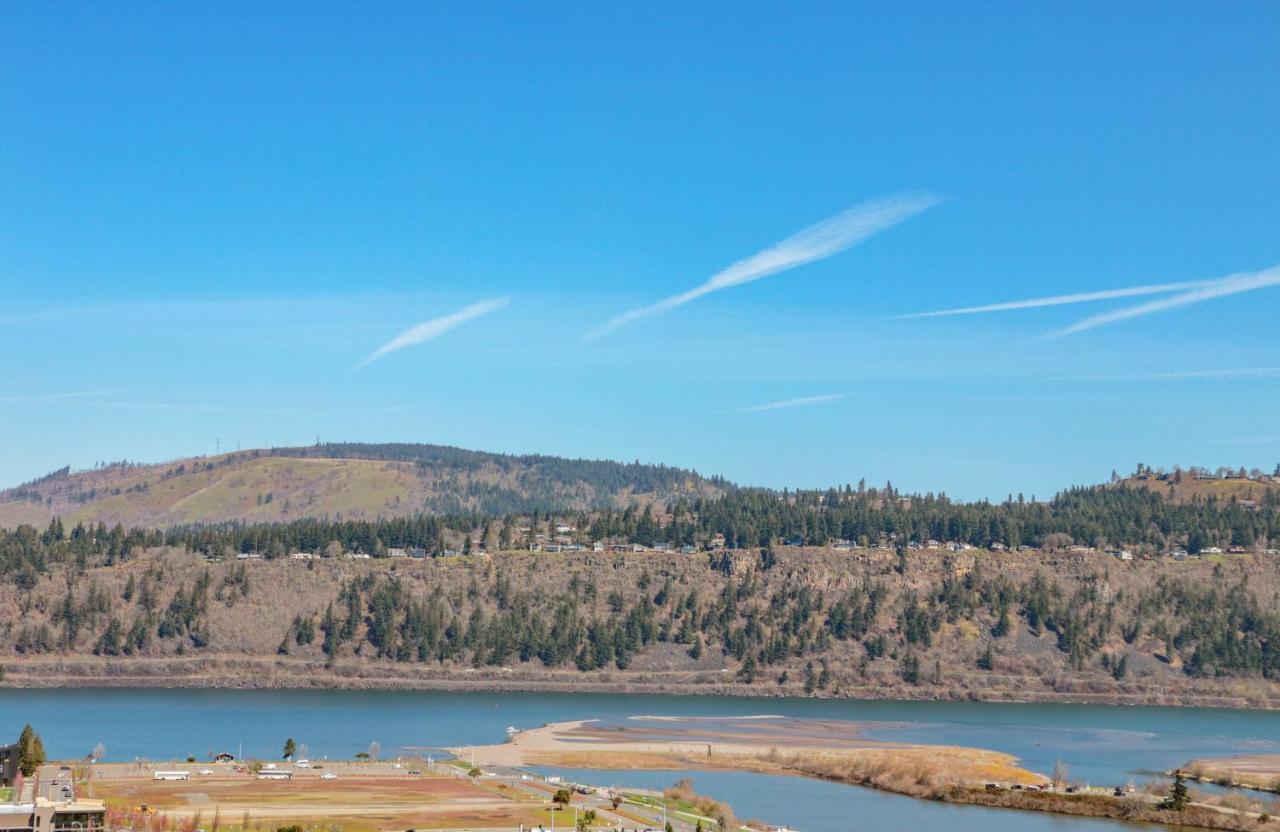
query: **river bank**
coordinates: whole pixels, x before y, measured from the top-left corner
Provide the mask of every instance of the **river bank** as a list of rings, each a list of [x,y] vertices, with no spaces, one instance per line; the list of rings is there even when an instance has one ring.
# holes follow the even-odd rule
[[[635,717],[635,726],[603,726],[584,721],[558,723],[515,734],[507,743],[464,749],[477,764],[513,766],[535,765],[595,769],[671,768],[795,775],[872,788],[916,798],[959,804],[1243,832],[1254,829],[1269,818],[1265,807],[1237,807],[1215,798],[1202,798],[1173,809],[1156,790],[1139,791],[1130,787],[1092,788],[1060,782],[1021,767],[1013,755],[977,748],[883,742],[865,739],[858,725],[792,720],[779,717],[682,719]]]
[[[769,682],[743,683],[727,672],[608,671],[587,673],[524,667],[503,668],[429,667],[397,664],[349,662],[333,667],[313,660],[225,655],[161,658],[43,657],[5,660],[0,688],[31,689],[133,688],[160,689],[404,691],[637,694],[776,699],[805,695],[802,690]],[[1036,686],[1023,677],[1008,677],[1004,686],[1000,676],[978,676],[985,684],[882,684],[848,685],[836,690],[810,692],[811,698],[856,701],[930,701],[1069,704],[1217,708],[1280,711],[1280,698],[1272,690],[1240,685],[1237,692],[1166,692],[1161,687],[1129,692],[1089,690],[1087,685],[1068,682]]]

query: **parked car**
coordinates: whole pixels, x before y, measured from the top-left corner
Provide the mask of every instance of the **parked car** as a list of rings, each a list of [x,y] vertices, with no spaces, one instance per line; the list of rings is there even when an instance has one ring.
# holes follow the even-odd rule
[[[337,779],[337,775],[332,772],[327,772],[321,775],[321,779],[328,780],[332,780]]]

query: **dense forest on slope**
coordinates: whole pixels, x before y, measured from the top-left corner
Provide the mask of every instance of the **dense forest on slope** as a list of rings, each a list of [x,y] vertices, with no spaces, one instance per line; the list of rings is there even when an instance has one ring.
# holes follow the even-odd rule
[[[43,570],[50,564],[74,561],[82,566],[123,560],[137,547],[167,545],[217,557],[256,552],[268,558],[299,552],[333,555],[356,552],[383,557],[389,548],[419,547],[434,555],[450,550],[530,548],[558,539],[562,543],[605,541],[678,547],[761,548],[784,542],[822,546],[838,540],[864,546],[949,541],[986,549],[992,545],[1055,550],[1075,545],[1130,548],[1155,555],[1180,546],[1193,554],[1210,547],[1263,551],[1280,546],[1280,488],[1266,487],[1252,500],[1210,498],[1176,503],[1151,490],[1123,485],[1071,489],[1044,503],[1012,498],[1002,503],[959,503],[940,496],[904,496],[891,489],[844,488],[821,491],[776,492],[757,489],[735,489],[718,498],[675,499],[664,507],[654,507],[492,515],[476,512],[438,516],[431,514],[373,520],[329,521],[309,518],[281,523],[250,524],[234,523],[186,526],[163,531],[97,524],[68,526],[56,519],[41,531],[28,525],[0,533],[0,577]],[[558,536],[556,528],[573,530]]]
[[[922,544],[931,540],[988,548],[995,544],[1012,549],[1022,546],[1053,551],[1073,546],[1130,548],[1138,555],[1159,555],[1182,547],[1191,554],[1213,548],[1262,552],[1280,547],[1280,488],[1260,486],[1253,500],[1210,498],[1176,503],[1149,489],[1121,484],[1071,489],[1044,503],[1013,498],[1001,503],[959,503],[940,496],[902,496],[892,489],[836,489],[794,492],[735,489],[718,498],[675,499],[664,506],[492,515],[475,512],[445,515],[426,514],[373,520],[303,520],[258,524],[231,523],[185,526],[162,531],[79,524],[68,528],[58,519],[42,530],[29,526],[0,532],[0,577],[40,571],[51,563],[110,563],[126,558],[136,546],[168,545],[219,558],[254,552],[270,559],[298,552],[321,554],[364,553],[378,558],[394,548],[422,548],[429,554],[540,547],[556,543],[573,545],[612,542],[680,548],[762,548],[785,541],[822,547],[839,540],[862,546]]]

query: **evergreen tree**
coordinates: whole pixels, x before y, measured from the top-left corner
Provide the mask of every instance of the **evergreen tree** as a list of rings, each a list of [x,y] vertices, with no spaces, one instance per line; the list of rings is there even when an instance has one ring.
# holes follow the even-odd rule
[[[30,724],[26,724],[22,730],[18,742],[18,767],[25,777],[32,777],[46,761],[45,751],[39,734],[35,732]]]
[[[1188,790],[1181,772],[1177,771],[1168,796],[1159,804],[1160,808],[1180,812],[1184,810],[1189,802]]]

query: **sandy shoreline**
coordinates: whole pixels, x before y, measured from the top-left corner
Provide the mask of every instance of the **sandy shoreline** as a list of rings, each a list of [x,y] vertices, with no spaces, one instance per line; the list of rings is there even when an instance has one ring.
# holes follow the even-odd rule
[[[623,727],[586,720],[559,722],[515,734],[507,743],[450,750],[474,759],[478,765],[524,766],[537,765],[601,768],[673,767],[710,770],[739,770],[803,775],[787,762],[796,756],[884,765],[895,760],[958,783],[998,782],[1034,786],[1048,782],[1044,776],[1021,768],[1012,754],[957,746],[881,742],[864,738],[860,723],[761,716],[742,718],[630,718]],[[768,724],[769,731],[733,730],[735,723]],[[654,729],[631,723],[656,722]]]

